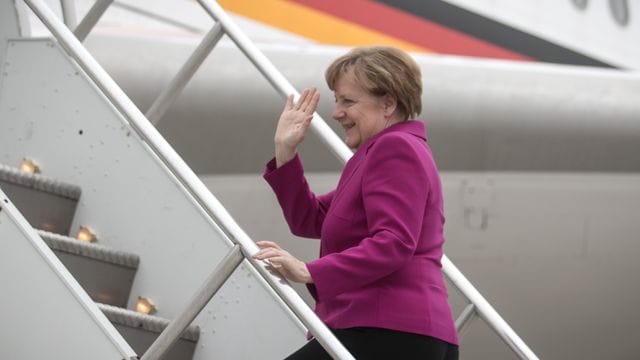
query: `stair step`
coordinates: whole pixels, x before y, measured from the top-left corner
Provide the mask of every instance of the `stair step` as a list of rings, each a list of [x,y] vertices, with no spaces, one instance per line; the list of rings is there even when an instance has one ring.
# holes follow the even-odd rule
[[[169,325],[170,321],[166,319],[155,316],[143,314],[130,310],[99,303],[97,305],[140,357],[145,352],[165,328]],[[196,326],[191,326],[186,329],[178,340],[163,359],[166,360],[180,360],[192,358],[200,335],[200,329]]]
[[[0,164],[0,186],[33,227],[61,234],[68,234],[81,192],[81,188],[75,185],[65,183],[37,174],[31,174],[23,172],[16,168]]]
[[[140,261],[137,255],[115,250],[104,246],[80,241],[76,239],[45,231],[39,230],[38,233],[59,258],[94,301],[111,305],[126,307],[135,275]]]

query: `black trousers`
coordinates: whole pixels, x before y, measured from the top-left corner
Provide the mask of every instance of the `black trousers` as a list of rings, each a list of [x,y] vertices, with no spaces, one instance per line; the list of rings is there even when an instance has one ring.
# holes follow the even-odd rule
[[[417,359],[424,360],[458,360],[459,356],[458,347],[441,340],[428,336],[378,328],[371,328],[359,327],[355,328],[332,330],[335,335],[352,354],[357,360],[378,360],[401,359],[406,360]],[[289,356],[285,360],[328,360],[332,359],[315,338]]]

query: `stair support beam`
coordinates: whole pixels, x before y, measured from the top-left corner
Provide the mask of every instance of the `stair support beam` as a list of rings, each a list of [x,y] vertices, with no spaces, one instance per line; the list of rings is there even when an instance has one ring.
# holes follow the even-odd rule
[[[240,264],[243,261],[244,257],[239,245],[234,245],[225,257],[210,275],[202,286],[194,295],[186,307],[177,318],[172,321],[142,356],[141,360],[157,360],[161,359],[177,340],[187,327],[188,327]]]
[[[464,334],[468,329],[472,321],[477,315],[474,304],[470,302],[463,310],[455,322],[456,329],[458,333],[459,338],[463,338]]]
[[[77,23],[75,0],[61,0],[60,4],[62,12],[64,22],[70,29],[75,27]]]
[[[98,0],[91,8],[75,29],[74,34],[80,42],[83,42],[104,13],[109,7],[113,2],[115,0]]]
[[[205,36],[196,49],[178,72],[169,85],[163,91],[154,102],[145,114],[148,120],[154,124],[157,124],[177,98],[186,85],[224,34],[222,24],[216,23],[210,31]]]

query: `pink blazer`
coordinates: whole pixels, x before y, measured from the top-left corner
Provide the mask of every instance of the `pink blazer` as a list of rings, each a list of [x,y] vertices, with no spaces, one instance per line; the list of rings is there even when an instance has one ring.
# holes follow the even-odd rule
[[[458,345],[458,340],[441,268],[444,238],[443,233],[444,217],[441,185],[437,169],[426,140],[426,131],[422,122],[412,120],[391,126],[363,143],[346,165],[335,190],[320,196],[313,195],[303,174],[302,162],[297,157],[276,169],[274,160],[268,163],[264,176],[276,195],[292,233],[298,236],[321,239],[319,259],[306,263],[314,282],[308,288],[316,300],[316,313],[331,328],[378,327],[427,335]]]

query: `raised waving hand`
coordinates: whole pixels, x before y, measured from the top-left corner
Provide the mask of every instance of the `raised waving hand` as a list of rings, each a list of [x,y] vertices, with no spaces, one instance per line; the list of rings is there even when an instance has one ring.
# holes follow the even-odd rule
[[[292,94],[288,97],[281,115],[278,122],[275,135],[275,150],[276,166],[279,167],[293,158],[296,154],[298,145],[304,140],[314,113],[318,105],[320,94],[318,90],[312,87],[304,90],[298,101],[294,104]]]

